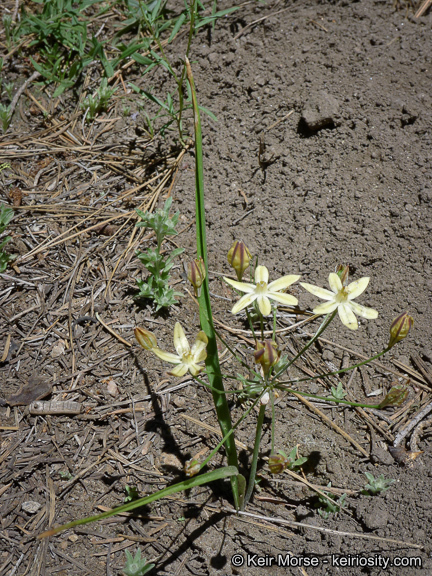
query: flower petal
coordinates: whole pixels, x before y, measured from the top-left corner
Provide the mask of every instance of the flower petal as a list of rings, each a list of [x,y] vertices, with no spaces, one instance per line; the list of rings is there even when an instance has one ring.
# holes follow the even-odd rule
[[[181,363],[172,370],[168,373],[170,374],[177,377],[181,377],[185,375],[186,374],[188,370],[188,366],[186,364],[182,363]]]
[[[343,303],[338,306],[338,310],[339,316],[343,324],[352,330],[358,330],[358,323],[356,318],[351,308],[351,303]]]
[[[167,362],[174,364],[180,364],[183,360],[178,356],[174,354],[164,351],[156,347],[152,349],[152,352],[161,359]]]
[[[223,280],[238,290],[245,293],[252,293],[255,289],[255,285],[248,283],[240,282],[224,277]]]
[[[313,294],[314,295],[326,300],[333,300],[335,296],[335,294],[326,289],[313,285],[306,283],[301,282],[300,285],[309,292]]]
[[[191,353],[193,357],[195,362],[203,361],[207,357],[207,353],[206,348],[208,343],[208,339],[206,335],[203,331],[200,331],[198,335],[192,348]]]
[[[189,366],[189,372],[194,376],[196,376],[203,371],[204,367],[199,365],[195,363],[194,363],[190,365]]]
[[[333,301],[334,302],[326,302],[321,304],[313,309],[313,313],[321,315],[322,314],[327,314],[332,312],[338,307],[338,303]]]
[[[257,297],[258,306],[260,311],[263,316],[269,316],[271,313],[271,305],[270,301],[268,297],[264,295],[261,295]]]
[[[247,294],[242,297],[233,307],[231,313],[236,314],[248,306],[253,302],[254,302],[257,297],[258,296],[254,293],[250,293],[252,294]]]
[[[297,281],[300,277],[300,275],[288,275],[283,277],[282,277],[272,282],[268,285],[268,291],[279,291],[284,289],[288,287]]]
[[[349,302],[349,305],[355,314],[367,319],[376,319],[378,316],[378,312],[375,310],[371,308],[366,307],[354,302]]]
[[[272,292],[267,294],[268,298],[269,298],[277,302],[288,305],[295,306],[298,304],[298,299],[293,296],[289,294],[283,293],[278,293]]]
[[[351,300],[358,297],[359,295],[363,293],[367,286],[369,282],[370,278],[369,277],[365,277],[349,284],[346,289],[348,293],[348,299]]]
[[[255,271],[255,281],[258,285],[259,282],[265,282],[267,285],[269,276],[268,269],[264,266],[257,266],[256,270]]]
[[[329,284],[331,289],[335,294],[339,293],[342,289],[343,288],[342,283],[339,277],[336,273],[330,273],[329,276]]]
[[[183,329],[179,322],[176,322],[174,330],[174,346],[179,356],[182,357],[190,352],[190,347],[186,337]]]

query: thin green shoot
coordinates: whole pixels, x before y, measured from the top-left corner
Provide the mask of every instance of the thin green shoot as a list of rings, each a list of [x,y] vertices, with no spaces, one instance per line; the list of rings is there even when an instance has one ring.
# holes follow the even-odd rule
[[[0,120],[3,132],[6,132],[9,127],[11,120],[12,116],[11,111],[11,107],[10,103],[9,105],[0,104]]]

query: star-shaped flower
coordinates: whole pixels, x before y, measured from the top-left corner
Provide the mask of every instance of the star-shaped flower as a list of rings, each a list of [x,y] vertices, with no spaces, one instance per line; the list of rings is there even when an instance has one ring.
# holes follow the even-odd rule
[[[225,281],[236,289],[245,293],[235,305],[232,309],[232,313],[236,314],[257,300],[260,312],[264,316],[269,316],[271,313],[271,306],[270,299],[280,303],[294,306],[298,304],[298,300],[294,296],[280,292],[288,287],[299,279],[300,275],[289,275],[281,278],[268,284],[268,279],[269,275],[268,270],[265,266],[257,266],[255,273],[255,279],[256,285],[249,283],[238,282],[228,278],[224,278]]]
[[[314,314],[327,314],[332,312],[337,309],[341,320],[344,325],[353,330],[358,329],[358,323],[355,314],[364,318],[370,319],[374,319],[378,317],[378,312],[371,308],[366,307],[352,301],[364,292],[369,282],[370,278],[366,277],[360,279],[343,287],[340,277],[335,273],[330,273],[329,278],[329,283],[331,291],[306,283],[300,283],[301,286],[314,295],[328,301],[320,305],[313,309]]]
[[[174,346],[178,355],[164,351],[157,347],[152,348],[152,352],[164,361],[177,365],[169,374],[180,377],[184,376],[188,371],[195,377],[205,368],[200,363],[206,359],[207,355],[206,347],[208,343],[208,338],[204,332],[200,331],[191,350],[182,327],[177,321],[174,330]]]

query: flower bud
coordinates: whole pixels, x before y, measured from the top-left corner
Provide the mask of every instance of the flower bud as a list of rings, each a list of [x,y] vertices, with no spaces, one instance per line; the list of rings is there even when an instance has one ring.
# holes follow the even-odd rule
[[[405,312],[397,317],[392,323],[390,329],[390,338],[388,346],[388,350],[392,347],[398,342],[405,338],[409,333],[414,324],[414,319]]]
[[[349,265],[344,265],[340,264],[337,269],[337,273],[341,280],[342,285],[345,286],[348,284],[349,272]]]
[[[135,337],[138,342],[143,348],[147,350],[151,350],[157,347],[157,340],[155,335],[151,332],[137,326],[134,331]]]
[[[200,470],[200,465],[198,461],[196,459],[192,458],[192,459],[186,461],[184,469],[186,476],[191,477],[197,474]]]
[[[229,263],[234,269],[237,275],[238,281],[241,281],[243,276],[244,271],[248,268],[251,259],[251,255],[248,249],[245,244],[241,241],[235,241],[229,251],[227,257]]]
[[[255,362],[261,364],[262,367],[265,374],[269,372],[271,367],[272,367],[278,362],[280,355],[280,351],[278,350],[276,342],[268,339],[263,342],[257,342],[256,350],[254,353]]]
[[[404,386],[400,384],[395,384],[397,385],[393,386],[379,405],[379,409],[382,409],[388,406],[400,406],[404,402],[408,395],[408,389]]]
[[[281,450],[280,453],[271,455],[268,460],[269,469],[271,474],[279,474],[284,471],[287,467],[289,462],[288,458]]]
[[[187,263],[186,269],[187,273],[187,278],[194,288],[195,294],[197,296],[199,295],[199,291],[204,281],[206,274],[205,263],[201,257],[191,261]]]

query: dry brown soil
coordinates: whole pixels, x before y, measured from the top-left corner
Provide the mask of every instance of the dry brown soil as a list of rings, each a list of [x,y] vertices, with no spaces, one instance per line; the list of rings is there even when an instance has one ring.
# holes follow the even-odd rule
[[[357,333],[347,330],[337,319],[325,335],[327,340],[311,352],[309,370],[321,372],[382,350],[387,345],[390,322],[407,309],[416,321],[413,332],[377,365],[340,378],[352,399],[379,402],[392,383],[410,377],[408,401],[402,407],[371,414],[372,424],[354,410],[318,405],[321,412],[359,443],[363,452],[292,395],[281,394],[276,404],[276,448],[288,451],[298,443],[300,454],[310,458],[303,471],[308,482],[324,487],[329,483],[347,496],[345,509],[324,519],[316,511],[316,493],[288,475],[269,476],[264,458],[260,463],[261,486],[246,511],[257,516],[234,516],[228,482],[211,485],[149,505],[138,516],[115,518],[42,541],[33,538],[44,529],[124,503],[124,486],[135,486],[142,496],[182,478],[184,461],[219,441],[210,393],[187,378],[178,381],[167,375],[167,366],[134,343],[133,329],[137,324],[154,330],[162,347],[172,351],[173,324],[180,320],[191,340],[199,330],[197,308],[188,294],[180,257],[172,274],[182,299],[166,313],[155,315],[149,303],[136,301],[136,280],[146,274],[133,252],[154,244],[152,235],[134,232],[134,209],[151,201],[160,207],[168,193],[181,215],[175,244],[186,248],[184,259],[194,257],[194,155],[191,147],[183,154],[173,134],[149,140],[138,98],[125,95],[121,82],[112,107],[93,124],[85,124],[72,93],[55,100],[32,83],[21,97],[9,130],[1,139],[0,160],[12,165],[1,173],[1,201],[16,206],[8,250],[19,255],[15,265],[0,276],[0,540],[0,573],[7,575],[121,575],[125,551],[140,547],[144,556],[157,564],[154,574],[392,575],[431,574],[432,447],[426,427],[420,437],[421,456],[408,464],[395,461],[388,450],[396,434],[431,401],[432,371],[431,151],[432,70],[430,45],[432,12],[415,20],[412,7],[381,0],[249,4],[218,22],[214,30],[202,28],[194,40],[191,57],[200,103],[217,115],[218,122],[203,117],[204,154],[210,278],[216,320],[231,328],[248,330],[241,316],[233,318],[229,311],[236,296],[220,279],[230,272],[225,256],[233,240],[241,237],[274,279],[285,274],[301,274],[303,281],[327,287],[328,274],[340,263],[349,264],[352,279],[371,277],[368,288],[358,301],[379,311],[378,320],[361,320]],[[44,400],[78,402],[79,415],[35,415],[11,397],[22,385]],[[301,331],[287,329],[305,316],[281,309],[278,318],[279,342],[290,356],[303,341]],[[162,98],[173,85],[161,70],[144,83],[137,68],[125,69],[122,80],[151,88]],[[27,61],[17,53],[7,58],[3,78],[19,87],[33,72]],[[371,498],[358,493],[366,483],[364,472],[397,480],[387,492]],[[289,553],[301,559],[317,559],[319,567],[268,567],[269,559]],[[220,330],[233,346],[252,352],[241,332]],[[236,434],[245,445],[253,444],[255,415]],[[317,304],[297,283],[292,289],[304,310]],[[301,385],[298,389],[329,395],[329,380]],[[175,63],[184,52],[184,36],[167,50]],[[270,454],[270,421],[265,421],[261,456]],[[395,566],[396,559],[420,558],[422,568]],[[245,473],[251,454],[240,449],[241,467]],[[238,370],[228,355],[222,369],[229,374]],[[132,116],[122,116],[123,98],[129,98]],[[233,555],[242,554],[244,566],[232,566]],[[234,420],[241,414],[242,406],[231,402]],[[98,79],[92,71],[85,78],[95,88]],[[90,228],[113,217],[108,228]],[[209,468],[225,462],[222,453]],[[258,556],[268,565],[258,567]]]

